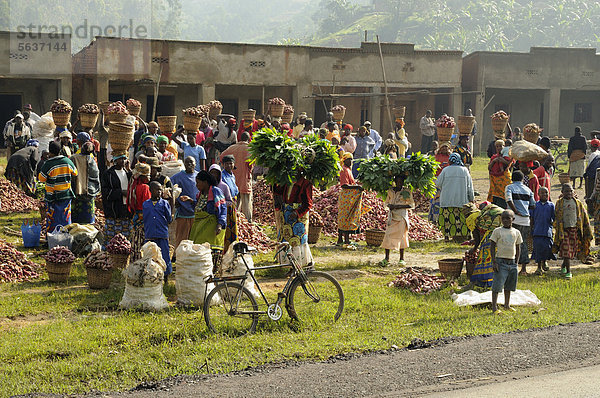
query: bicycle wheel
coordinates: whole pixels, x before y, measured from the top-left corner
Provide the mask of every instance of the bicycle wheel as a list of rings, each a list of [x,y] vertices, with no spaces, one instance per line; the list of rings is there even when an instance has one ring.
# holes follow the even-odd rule
[[[223,284],[216,286],[205,299],[204,308],[204,317],[209,330],[215,333],[236,336],[250,332],[254,333],[258,320],[258,314],[247,312],[258,311],[258,306],[256,300],[246,288],[236,283]]]
[[[322,322],[337,321],[341,315],[344,307],[344,296],[342,288],[336,279],[328,273],[317,271],[313,271],[306,274],[306,282],[301,276],[297,276],[290,287],[287,310],[291,318],[303,322],[310,322],[317,321]]]

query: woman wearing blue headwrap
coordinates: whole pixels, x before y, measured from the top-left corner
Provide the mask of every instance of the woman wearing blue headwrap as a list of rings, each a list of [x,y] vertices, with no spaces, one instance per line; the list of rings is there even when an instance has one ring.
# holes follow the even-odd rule
[[[439,228],[444,235],[446,240],[453,238],[459,240],[463,240],[470,235],[469,230],[466,224],[466,218],[462,211],[463,206],[474,200],[474,193],[472,180],[469,172],[462,162],[460,155],[456,153],[452,153],[449,157],[448,166],[442,170],[436,181],[436,185],[440,192],[440,212],[438,222]]]

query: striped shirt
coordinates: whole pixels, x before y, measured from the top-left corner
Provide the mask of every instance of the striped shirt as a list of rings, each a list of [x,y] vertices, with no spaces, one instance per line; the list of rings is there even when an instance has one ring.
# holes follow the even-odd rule
[[[44,182],[46,185],[45,201],[52,202],[74,198],[74,194],[71,188],[71,178],[78,175],[77,169],[71,160],[63,156],[59,155],[51,158],[46,161],[41,168],[38,178],[40,182]]]

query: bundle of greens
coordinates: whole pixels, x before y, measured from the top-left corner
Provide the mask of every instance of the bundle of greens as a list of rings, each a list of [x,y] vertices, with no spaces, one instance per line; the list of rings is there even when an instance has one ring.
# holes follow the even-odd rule
[[[292,185],[297,174],[298,170],[301,165],[301,156],[299,146],[288,136],[273,129],[264,128],[255,133],[249,146],[249,150],[251,155],[251,164],[256,164],[269,169],[264,178],[271,185]]]
[[[330,141],[318,138],[316,135],[310,135],[300,140],[301,166],[305,171],[305,178],[312,182],[313,186],[328,187],[337,182],[337,178],[341,169],[339,156],[335,146],[331,145]]]
[[[370,159],[361,161],[361,162],[358,168],[358,178],[365,189],[373,191],[377,193],[379,197],[386,199],[388,190],[392,188],[394,176],[404,173],[401,169],[401,163],[397,160],[393,160],[387,155],[379,155]]]
[[[425,197],[430,198],[435,196],[436,189],[435,185],[436,173],[439,164],[434,157],[421,154],[420,152],[417,152],[408,159],[404,158],[400,159],[401,163],[401,170],[404,171],[407,176],[405,180],[405,186],[409,188],[412,191],[419,190]]]

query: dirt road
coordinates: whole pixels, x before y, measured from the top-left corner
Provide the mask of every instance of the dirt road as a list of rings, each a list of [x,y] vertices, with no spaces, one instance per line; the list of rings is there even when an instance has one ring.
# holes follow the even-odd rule
[[[248,397],[330,396],[359,397],[384,396],[444,396],[444,392],[470,388],[480,394],[495,390],[495,386],[508,381],[524,379],[574,369],[591,369],[600,364],[600,322],[595,323],[560,325],[554,327],[496,335],[465,338],[449,338],[431,343],[415,342],[413,348],[360,355],[343,355],[319,363],[288,363],[276,364],[225,375],[182,377],[142,386],[131,392],[118,394],[102,394],[103,396],[160,397]],[[569,385],[565,384],[562,391],[569,392]],[[566,396],[555,390],[554,396]],[[590,391],[590,396],[597,392]]]

